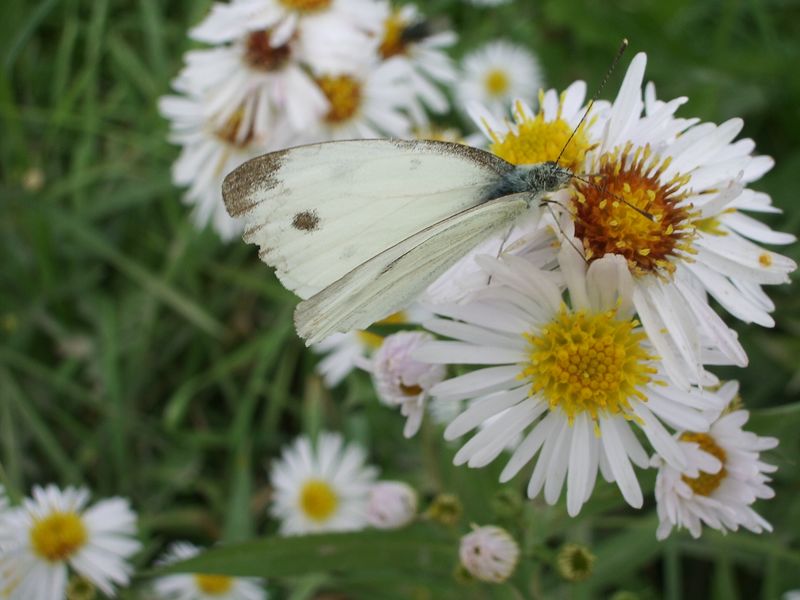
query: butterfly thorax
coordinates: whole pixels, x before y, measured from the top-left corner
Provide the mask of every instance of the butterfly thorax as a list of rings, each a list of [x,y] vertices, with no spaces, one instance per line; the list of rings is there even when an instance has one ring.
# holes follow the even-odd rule
[[[550,192],[554,192],[566,186],[573,176],[572,171],[553,162],[545,162],[531,165],[518,165],[500,178],[487,194],[487,201],[513,194],[524,193],[530,193],[531,201],[538,200],[543,195]]]

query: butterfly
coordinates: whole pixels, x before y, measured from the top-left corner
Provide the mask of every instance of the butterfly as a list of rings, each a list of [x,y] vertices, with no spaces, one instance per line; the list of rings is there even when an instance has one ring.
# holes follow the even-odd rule
[[[335,333],[361,329],[409,305],[444,272],[483,241],[508,229],[544,196],[567,185],[574,173],[555,162],[516,166],[488,152],[457,143],[378,139],[329,142],[295,147],[253,158],[228,174],[223,183],[223,198],[229,215],[245,220],[244,241],[258,245],[260,258],[274,268],[281,283],[302,298],[294,314],[296,330],[309,346]]]

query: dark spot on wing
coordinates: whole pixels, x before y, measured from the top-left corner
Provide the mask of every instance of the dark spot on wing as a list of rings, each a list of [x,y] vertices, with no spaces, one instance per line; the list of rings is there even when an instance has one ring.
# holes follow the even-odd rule
[[[292,222],[292,226],[296,229],[304,231],[313,231],[317,229],[320,221],[316,211],[304,211],[296,214]]]

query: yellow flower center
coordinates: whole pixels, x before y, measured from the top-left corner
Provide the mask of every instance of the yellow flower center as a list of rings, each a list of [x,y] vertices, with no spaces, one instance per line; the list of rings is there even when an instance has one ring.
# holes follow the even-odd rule
[[[267,30],[261,30],[250,33],[245,41],[245,48],[244,52],[246,62],[253,68],[258,70],[269,71],[277,70],[284,66],[290,57],[291,51],[288,43],[277,47],[270,46],[270,32]]]
[[[577,414],[587,411],[595,422],[599,414],[628,416],[631,408],[629,401],[634,397],[646,402],[646,397],[639,388],[650,382],[655,370],[649,363],[655,358],[641,345],[647,335],[634,329],[640,324],[634,320],[619,320],[616,308],[602,313],[570,312],[563,306],[559,315],[536,334],[523,334],[530,344],[529,360],[520,376],[531,381],[530,395],[542,394],[552,410],[559,408],[566,414],[571,424]]]
[[[386,59],[405,53],[406,49],[406,44],[403,34],[407,24],[402,18],[399,11],[395,11],[384,21],[384,31],[379,50],[382,57]]]
[[[592,183],[576,182],[572,205],[575,221],[575,234],[583,243],[587,260],[599,259],[608,253],[620,254],[625,257],[632,272],[638,276],[654,272],[671,273],[676,267],[670,259],[695,252],[691,244],[696,232],[691,221],[697,217],[691,206],[680,205],[688,193],[683,189],[689,177],[677,175],[664,184],[659,179],[670,163],[652,155],[649,147],[638,148],[632,154],[630,143],[622,152],[616,151],[601,156],[598,169],[586,179]]]
[[[517,101],[512,114],[517,132],[511,131],[501,138],[497,133],[490,131],[493,142],[490,146],[490,151],[513,164],[534,164],[556,160],[564,149],[558,164],[576,172],[582,172],[586,154],[592,147],[587,136],[587,128],[591,123],[582,123],[567,147],[565,145],[573,130],[567,121],[561,118],[563,99],[562,95],[562,103],[559,107],[556,120],[545,121],[544,114],[540,112],[532,117],[525,114],[522,104]],[[540,94],[540,104],[543,100],[543,94]]]
[[[310,479],[303,486],[300,493],[300,503],[302,510],[307,517],[318,522],[323,522],[330,518],[337,508],[339,500],[337,495],[328,483],[324,481],[316,479]]]
[[[50,562],[58,562],[67,560],[88,542],[88,533],[79,515],[73,512],[54,512],[45,517],[34,521],[30,533],[30,540],[33,551],[36,555]]]
[[[313,12],[327,9],[333,0],[278,0],[281,5],[288,9],[303,12]]]
[[[680,435],[680,440],[688,442],[694,442],[698,444],[700,449],[716,457],[723,465],[719,471],[713,474],[701,471],[698,477],[692,478],[686,476],[682,476],[683,480],[697,495],[708,496],[716,490],[725,478],[727,474],[725,467],[726,453],[715,441],[709,434],[701,433],[686,432]]]
[[[209,574],[195,574],[194,577],[198,588],[204,593],[212,596],[219,595],[223,595],[229,592],[233,585],[233,578],[228,576]]]
[[[355,332],[362,343],[369,348],[374,350],[379,348],[382,345],[384,338],[380,335],[367,330],[360,330]],[[403,324],[408,322],[408,318],[405,312],[399,311],[373,324],[378,326],[385,325],[396,325]]]
[[[502,96],[506,94],[510,87],[510,80],[506,71],[502,69],[496,68],[488,71],[485,76],[484,83],[486,91],[492,96]]]
[[[346,75],[331,77],[326,75],[316,81],[327,98],[330,106],[326,119],[329,123],[341,123],[351,118],[357,111],[361,103],[362,93],[360,82]]]

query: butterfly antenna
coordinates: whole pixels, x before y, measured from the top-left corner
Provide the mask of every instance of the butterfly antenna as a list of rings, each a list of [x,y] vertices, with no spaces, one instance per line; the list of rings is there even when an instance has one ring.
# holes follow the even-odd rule
[[[571,237],[566,234],[561,225],[560,221],[557,216],[553,211],[550,205],[555,204],[564,210],[566,208],[557,201],[546,199],[542,199],[540,202],[540,206],[544,206],[548,210],[563,238],[565,240],[573,247],[581,258],[588,264],[588,261],[585,257],[583,252],[576,245]]]
[[[591,99],[582,117],[576,127],[574,128],[555,161],[558,164],[569,144],[588,116],[592,108],[616,67],[619,61],[627,48],[629,44],[627,38],[623,39],[620,47],[611,65],[596,91],[594,95]]]

